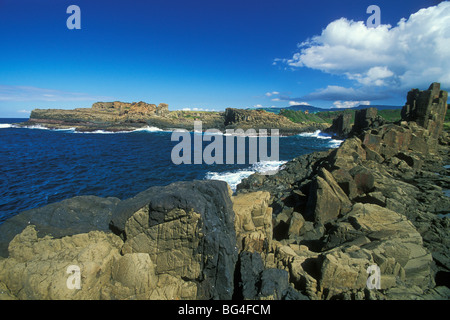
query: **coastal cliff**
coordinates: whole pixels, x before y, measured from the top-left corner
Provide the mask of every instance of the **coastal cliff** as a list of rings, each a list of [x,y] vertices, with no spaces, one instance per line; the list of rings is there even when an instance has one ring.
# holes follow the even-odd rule
[[[167,104],[161,103],[157,106],[143,102],[133,103],[117,102],[98,102],[93,104],[91,108],[78,108],[73,110],[51,109],[36,109],[31,112],[30,119],[20,125],[25,126],[39,125],[54,129],[61,129],[74,128],[78,131],[88,132],[97,130],[112,131],[130,131],[148,126],[155,127],[165,130],[184,129],[194,131],[194,121],[201,121],[203,129],[217,129],[223,131],[227,129],[278,129],[281,134],[294,134],[307,131],[322,130],[330,126],[326,123],[318,123],[313,125],[304,123],[295,123],[283,116],[260,110],[248,110],[228,108],[225,112],[203,111],[170,111]]]
[[[450,250],[450,201],[443,191],[450,189],[449,149],[450,139],[443,129],[443,121],[447,108],[446,92],[433,83],[429,90],[415,92],[414,99],[408,98],[402,121],[395,123],[372,121],[377,119],[376,111],[366,110],[356,117],[342,145],[337,149],[300,156],[284,165],[282,170],[273,175],[255,174],[242,181],[234,195],[225,182],[206,180],[174,183],[164,187],[153,187],[127,200],[93,197],[78,197],[21,213],[5,221],[0,227],[0,299],[280,299],[299,300],[352,299],[356,300],[389,299],[449,299]],[[67,267],[78,266],[82,276],[80,289],[67,289]],[[226,125],[241,124],[253,120],[250,114],[228,114]],[[367,270],[374,265],[380,269],[380,282],[372,283]],[[432,99],[419,98],[430,95]]]

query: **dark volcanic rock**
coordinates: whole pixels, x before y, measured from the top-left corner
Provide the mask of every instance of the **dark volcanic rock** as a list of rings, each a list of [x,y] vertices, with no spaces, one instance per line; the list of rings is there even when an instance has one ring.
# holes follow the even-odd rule
[[[270,192],[273,197],[274,229],[274,245],[278,244],[280,255],[275,254],[276,266],[285,266],[290,270],[294,284],[314,299],[334,298],[359,299],[449,299],[450,291],[440,286],[447,286],[450,273],[450,236],[449,225],[450,199],[447,194],[450,187],[449,170],[442,167],[450,162],[448,147],[448,135],[442,133],[442,121],[445,117],[447,93],[439,89],[439,84],[433,84],[428,91],[413,90],[408,96],[408,101],[403,111],[403,122],[385,124],[377,115],[375,109],[369,109],[358,112],[354,128],[344,143],[337,149],[325,154],[316,153],[300,157],[286,164],[285,169],[274,175],[257,179],[251,176],[238,187],[238,192],[265,190]],[[366,290],[367,267],[374,264],[381,267],[381,292]],[[311,232],[321,226],[321,230],[312,237]]]
[[[236,296],[240,291],[240,295],[236,298],[243,299],[255,299],[258,295],[261,282],[261,274],[264,270],[264,266],[263,261],[260,254],[256,252],[252,253],[248,251],[244,251],[240,253],[238,266],[239,270],[239,278],[235,280],[238,287],[235,293]]]
[[[351,131],[352,129],[352,118],[350,113],[345,113],[340,115],[332,121],[332,126],[324,131],[327,133],[330,133],[335,135],[335,137],[341,139],[346,138]]]
[[[234,214],[228,185],[223,181],[206,181],[179,182],[163,187],[154,187],[147,190],[130,199],[122,201],[114,210],[111,221],[111,229],[122,236],[125,241],[122,253],[148,253],[156,265],[156,274],[167,273],[197,283],[198,291],[196,296],[200,299],[231,299],[234,287],[234,272],[238,254],[236,244],[236,233],[234,227]]]
[[[312,182],[310,186],[306,215],[308,218],[312,218],[315,222],[319,222],[323,224],[338,218],[341,213],[350,211],[351,206],[351,202],[331,174],[326,169],[322,168],[319,175]]]
[[[20,233],[29,225],[35,225],[39,236],[50,235],[56,238],[97,230],[109,232],[109,223],[112,211],[120,201],[118,198],[103,198],[92,196],[79,196],[39,208],[26,211],[8,219],[0,227],[0,256],[8,257],[8,244],[16,235]]]
[[[378,110],[375,108],[366,108],[368,109],[356,110],[355,115],[355,121],[354,125],[352,129],[352,134],[358,134],[364,131],[364,130],[376,128],[384,124],[385,122],[383,118],[377,115]]]

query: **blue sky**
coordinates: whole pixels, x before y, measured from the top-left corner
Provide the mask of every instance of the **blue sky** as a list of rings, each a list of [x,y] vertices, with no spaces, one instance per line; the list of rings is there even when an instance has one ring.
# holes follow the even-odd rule
[[[448,47],[450,32],[450,7],[448,2],[425,0],[391,1],[371,1],[233,0],[108,0],[0,0],[0,117],[27,117],[33,108],[61,108],[90,107],[95,101],[144,101],[150,103],[168,103],[171,110],[187,109],[222,110],[228,107],[243,108],[258,106],[284,107],[294,103],[309,104],[320,107],[342,107],[360,104],[381,104],[404,105],[408,89],[415,87],[426,89],[432,81],[440,81],[445,89],[450,88],[450,51]],[[66,8],[73,3],[81,8],[81,30],[68,30]],[[374,29],[366,28],[365,23],[369,16],[365,10],[374,3],[381,8],[381,27]],[[404,18],[402,25],[397,25]]]

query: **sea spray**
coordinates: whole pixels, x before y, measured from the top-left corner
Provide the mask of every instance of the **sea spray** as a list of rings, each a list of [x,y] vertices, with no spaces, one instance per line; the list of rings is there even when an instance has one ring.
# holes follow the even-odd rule
[[[244,179],[255,173],[258,173],[268,175],[272,175],[276,173],[283,168],[287,161],[262,161],[256,163],[245,169],[236,170],[225,172],[207,172],[205,179],[214,180],[218,180],[227,182],[232,190],[235,191],[238,184]]]

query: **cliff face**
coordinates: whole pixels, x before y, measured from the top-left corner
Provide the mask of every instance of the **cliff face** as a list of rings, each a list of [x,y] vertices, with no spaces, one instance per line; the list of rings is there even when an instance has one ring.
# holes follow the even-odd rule
[[[161,103],[157,106],[143,102],[123,103],[125,102],[98,102],[93,104],[91,108],[79,108],[72,110],[50,109],[36,109],[32,111],[30,119],[26,124],[40,124],[52,128],[65,128],[74,127],[80,131],[106,130],[111,131],[123,131],[132,130],[147,125],[158,127],[162,129],[186,129],[192,131],[194,127],[194,121],[201,121],[204,130],[212,128],[222,130],[240,128],[246,130],[250,128],[257,130],[262,129],[279,129],[281,134],[290,134],[327,128],[328,124],[318,124],[314,126],[294,123],[285,117],[260,110],[245,110],[228,108],[225,112],[174,111],[170,111],[167,104]]]
[[[248,110],[229,108],[224,112],[224,124],[226,129],[235,129],[239,128],[244,130],[252,128],[253,129],[279,129],[281,134],[291,134],[300,132],[322,130],[330,126],[327,124],[317,124],[313,127],[308,125],[295,123],[283,116],[261,110]]]
[[[168,104],[161,103],[157,106],[153,104],[148,104],[144,102],[139,102],[127,103],[117,101],[113,102],[97,102],[92,105],[92,111],[103,111],[115,113],[121,116],[127,115],[129,116],[134,115],[142,117],[149,116],[163,116],[169,114]]]
[[[82,131],[88,131],[101,129],[114,131],[119,130],[132,130],[153,119],[164,118],[169,114],[168,105],[163,103],[156,105],[143,102],[125,103],[124,102],[98,102],[93,104],[91,108],[77,108],[73,110],[51,109],[36,109],[32,111],[28,124],[41,124],[53,128],[74,127]]]

